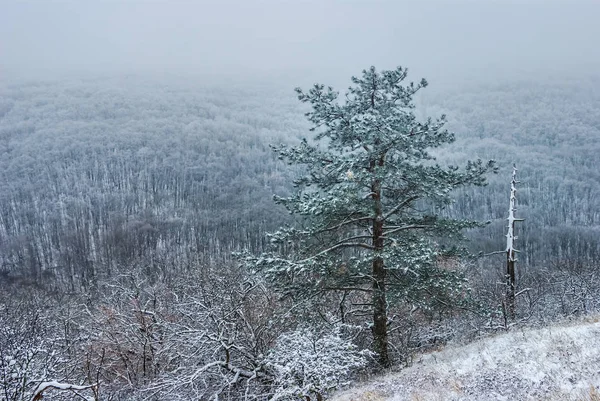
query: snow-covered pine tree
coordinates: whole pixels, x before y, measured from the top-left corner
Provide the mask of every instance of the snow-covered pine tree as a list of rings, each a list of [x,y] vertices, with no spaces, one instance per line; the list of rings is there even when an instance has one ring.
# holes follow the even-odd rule
[[[299,100],[310,105],[313,109],[306,114],[316,133],[315,142],[304,140],[296,147],[276,146],[273,151],[290,164],[305,165],[305,174],[296,181],[297,193],[288,198],[275,197],[275,201],[285,206],[291,213],[303,216],[297,227],[285,227],[270,235],[274,251],[246,259],[247,263],[281,286],[286,292],[296,295],[316,295],[331,291],[356,291],[369,295],[372,312],[373,350],[382,366],[389,366],[388,345],[388,301],[435,302],[448,295],[464,293],[464,281],[457,273],[435,267],[439,251],[433,238],[458,238],[462,229],[476,226],[475,222],[443,218],[416,206],[425,204],[436,205],[436,211],[451,203],[451,191],[460,186],[485,184],[485,173],[494,168],[493,162],[469,162],[464,169],[437,165],[428,150],[454,141],[454,135],[443,128],[445,116],[436,120],[418,121],[413,112],[414,106],[412,99],[416,92],[428,84],[424,79],[418,84],[402,85],[408,71],[400,67],[394,70],[378,72],[373,67],[363,71],[361,78],[352,77],[352,85],[342,99],[332,88],[317,84],[307,92],[296,89]]]

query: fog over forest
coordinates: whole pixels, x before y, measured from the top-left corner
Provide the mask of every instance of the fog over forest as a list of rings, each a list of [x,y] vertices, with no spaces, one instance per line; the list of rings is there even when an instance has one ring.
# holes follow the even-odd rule
[[[465,81],[474,75],[494,81],[529,74],[555,73],[569,75],[596,72],[600,64],[596,43],[600,30],[596,20],[600,7],[597,1],[494,0],[490,1],[451,0],[429,1],[234,1],[129,1],[125,2],[84,0],[80,1],[5,1],[0,6],[1,74],[30,74],[39,78],[49,74],[95,73],[99,74],[143,72],[234,76],[240,79],[286,75],[305,77],[308,81],[347,85],[347,78],[372,64],[383,70],[406,64],[414,73],[440,85],[454,80]],[[289,85],[301,84],[292,80]]]
[[[410,367],[424,353],[506,332],[509,343],[518,329],[550,327],[565,319],[593,319],[600,311],[600,57],[598,50],[600,1],[489,0],[387,1],[338,0],[110,1],[6,1],[0,2],[0,401],[31,399],[142,400],[325,400],[373,375]],[[565,393],[554,381],[522,382],[518,393],[561,400]],[[477,394],[508,392],[514,378],[508,373],[499,381],[477,377]],[[582,374],[569,379],[573,389],[600,389],[598,374]],[[539,375],[551,375],[551,368],[539,362]],[[501,364],[511,367],[508,353]]]

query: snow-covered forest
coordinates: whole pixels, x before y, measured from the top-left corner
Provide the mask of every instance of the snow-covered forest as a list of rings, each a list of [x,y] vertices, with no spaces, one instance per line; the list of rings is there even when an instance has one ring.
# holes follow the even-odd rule
[[[297,144],[308,132],[304,106],[278,87],[216,87],[130,78],[110,79],[20,82],[2,87],[0,253],[2,296],[1,366],[3,397],[11,400],[32,394],[39,380],[55,380],[80,385],[100,385],[80,392],[118,398],[163,399],[167,393],[176,399],[220,397],[259,399],[290,390],[288,374],[303,391],[329,391],[374,363],[361,350],[369,350],[368,321],[350,299],[327,299],[310,306],[282,297],[262,278],[242,269],[231,253],[245,250],[258,253],[267,249],[266,233],[292,221],[292,217],[272,200],[272,195],[287,196],[295,191],[291,183],[302,170],[278,161],[268,144]],[[416,353],[458,338],[472,338],[522,322],[539,322],[597,311],[599,304],[599,182],[598,176],[600,83],[593,80],[558,85],[551,82],[509,83],[454,92],[424,89],[415,114],[448,114],[448,127],[457,133],[457,142],[437,152],[442,163],[459,162],[473,155],[498,161],[498,173],[489,175],[489,185],[454,192],[455,201],[442,213],[491,222],[469,233],[468,252],[444,263],[466,274],[481,309],[474,311],[455,309],[428,310],[408,303],[393,306],[392,358],[397,365],[407,364]],[[505,253],[493,254],[504,250],[512,163],[519,168],[517,216],[527,219],[518,225],[517,320],[508,322],[503,312]],[[290,345],[308,353],[289,357],[316,370],[299,385],[292,362],[281,367],[281,341],[329,341],[326,351],[354,344],[357,353],[346,361],[309,352],[310,346]],[[347,371],[328,373],[329,363],[346,364]],[[351,318],[340,320],[340,308],[346,307]],[[316,377],[333,382],[312,384]]]
[[[598,51],[600,3],[586,0],[560,1],[357,0],[97,1],[26,2],[0,1],[0,401],[81,400],[296,401],[414,399],[599,399],[597,336],[600,305],[600,65]]]
[[[74,290],[82,288],[87,280],[109,276],[116,267],[143,259],[150,272],[156,264],[169,263],[173,272],[200,258],[228,258],[239,249],[263,250],[266,232],[286,223],[288,213],[272,204],[272,195],[289,195],[296,172],[278,161],[268,145],[295,142],[310,135],[302,106],[292,92],[276,88],[218,88],[173,82],[159,83],[132,78],[81,81],[27,82],[3,87],[0,112],[2,117],[1,160],[2,207],[0,225],[3,241],[1,264],[5,274],[39,282],[50,276]],[[523,265],[539,268],[563,264],[592,265],[600,259],[600,246],[598,242],[600,177],[597,169],[599,153],[600,82],[593,80],[558,85],[551,82],[511,83],[440,93],[435,88],[424,90],[417,115],[448,115],[448,128],[457,133],[457,142],[441,150],[438,159],[455,163],[471,157],[497,160],[501,173],[489,176],[489,186],[458,192],[449,213],[492,223],[472,236],[471,250],[486,253],[503,250],[512,164],[519,168],[518,214],[527,218],[518,239]]]

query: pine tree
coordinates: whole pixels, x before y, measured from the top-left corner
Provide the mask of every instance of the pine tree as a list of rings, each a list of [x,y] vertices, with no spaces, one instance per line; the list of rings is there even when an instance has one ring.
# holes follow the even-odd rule
[[[435,239],[459,238],[463,229],[477,226],[475,222],[443,218],[438,213],[452,202],[451,191],[464,185],[485,185],[485,172],[494,169],[493,162],[468,162],[465,168],[439,166],[429,150],[454,141],[454,135],[443,128],[446,121],[444,116],[435,120],[419,121],[414,114],[413,95],[428,84],[424,79],[418,84],[402,85],[408,71],[400,67],[394,70],[378,72],[373,67],[363,71],[361,78],[353,77],[351,86],[342,100],[332,88],[317,83],[307,92],[296,89],[300,101],[309,104],[312,109],[306,115],[316,134],[314,141],[303,140],[298,146],[273,146],[274,151],[291,165],[304,165],[305,174],[294,183],[299,191],[289,198],[275,197],[276,202],[286,207],[290,213],[302,216],[297,225],[285,227],[270,235],[274,250],[257,257],[249,257],[245,260],[292,295],[318,295],[333,291],[356,291],[369,294],[372,315],[373,348],[382,366],[389,366],[388,345],[388,301],[434,302],[448,296],[465,292],[464,280],[454,272],[437,268],[436,259],[440,252]]]

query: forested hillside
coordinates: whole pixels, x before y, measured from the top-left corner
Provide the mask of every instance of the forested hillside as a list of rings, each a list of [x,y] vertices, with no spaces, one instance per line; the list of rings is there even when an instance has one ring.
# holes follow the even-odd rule
[[[61,82],[29,82],[3,86],[0,103],[0,266],[3,272],[39,280],[45,274],[80,285],[90,278],[109,274],[117,266],[143,259],[150,269],[159,262],[180,270],[190,258],[227,258],[232,251],[243,249],[260,250],[264,244],[264,233],[286,221],[286,212],[272,204],[271,195],[290,192],[292,172],[275,159],[268,147],[271,143],[292,142],[308,134],[302,110],[290,90],[275,86],[215,87],[176,81],[159,83],[132,77],[116,79],[76,80]],[[518,215],[527,219],[520,227],[518,245],[524,265],[542,267],[569,260],[589,264],[600,259],[600,171],[600,81],[592,79],[563,83],[536,81],[479,86],[426,93],[417,112],[426,115],[448,114],[448,128],[457,133],[457,143],[440,155],[440,159],[454,164],[472,155],[498,161],[501,173],[490,178],[489,188],[474,188],[459,194],[450,214],[491,221],[491,225],[477,233],[470,249],[487,253],[503,250],[511,168],[514,162],[518,169]]]
[[[490,178],[490,187],[484,191],[471,191],[460,198],[453,210],[458,214],[492,221],[492,227],[483,231],[486,242],[475,248],[488,252],[502,249],[508,208],[508,195],[511,167],[514,162],[518,169],[518,215],[527,221],[519,226],[518,248],[522,250],[520,257],[526,266],[544,267],[552,264],[570,261],[586,264],[598,261],[600,255],[600,173],[597,167],[600,163],[600,81],[596,78],[560,82],[536,80],[480,86],[433,95],[427,102],[433,106],[426,108],[427,113],[447,113],[450,121],[449,128],[457,133],[457,142],[446,156],[450,161],[476,156],[498,160],[501,174]]]
[[[276,162],[268,147],[270,143],[294,141],[307,130],[293,96],[258,86],[245,89],[203,87],[174,82],[169,84],[152,84],[145,80],[124,79],[28,83],[3,87],[0,114],[0,184],[1,188],[0,239],[0,266],[5,273],[27,276],[37,281],[43,277],[56,276],[74,288],[95,277],[109,275],[115,267],[137,262],[146,264],[148,268],[185,269],[190,260],[229,257],[232,251],[247,248],[256,250],[262,247],[265,230],[281,223],[286,217],[271,202],[272,194],[289,191],[289,172]]]
[[[209,85],[183,79],[158,79],[130,77],[6,82],[0,88],[0,400],[25,399],[59,388],[66,400],[74,391],[91,399],[161,400],[165,399],[276,400],[318,399],[349,383],[358,371],[378,365],[369,351],[372,333],[371,278],[321,294],[319,272],[302,270],[306,284],[315,284],[315,293],[295,298],[246,265],[235,252],[259,255],[274,244],[285,257],[299,247],[298,230],[283,231],[292,239],[280,244],[266,233],[295,222],[301,228],[307,215],[291,215],[272,198],[296,193],[293,181],[306,172],[301,164],[291,166],[276,158],[269,144],[298,145],[310,150],[313,134],[292,88],[274,83]],[[422,278],[413,266],[387,266],[398,286],[387,297],[388,317],[382,324],[389,333],[390,361],[397,366],[411,363],[416,353],[438,347],[454,339],[470,340],[527,322],[533,323],[600,310],[600,171],[600,80],[557,81],[540,79],[419,91],[415,116],[420,120],[447,114],[447,128],[457,133],[455,143],[432,151],[441,165],[464,165],[467,159],[496,159],[499,170],[487,177],[489,185],[442,192],[453,185],[450,168],[438,176],[447,180],[441,194],[421,192],[422,199],[443,198],[433,211],[434,203],[417,203],[406,221],[389,229],[391,234],[445,217],[477,219],[491,223],[467,233],[469,252],[445,252],[441,230],[426,238],[411,234],[388,248],[401,255],[413,242],[428,248],[426,257],[409,259],[425,272]],[[526,220],[517,224],[517,312],[514,318],[506,311],[506,228],[513,163],[518,167],[517,216]],[[360,166],[346,170],[347,160],[334,168],[317,164],[307,172],[327,184],[356,190],[357,175],[376,172]],[[359,246],[373,250],[369,227],[360,218],[349,239],[360,238]],[[332,282],[349,272],[348,264],[328,264]],[[361,212],[370,210],[373,194],[356,196]],[[407,288],[430,294],[431,305],[409,296]],[[310,158],[280,146],[282,156]],[[460,303],[435,295],[449,289]],[[321,247],[323,239],[338,240],[324,235],[309,240]],[[286,264],[275,274],[294,276]],[[346,199],[327,198],[334,209]],[[359,252],[339,253],[354,262]],[[460,222],[443,233],[458,234]],[[257,255],[255,266],[272,262]],[[445,275],[455,280],[448,286],[439,278]],[[317,105],[321,100],[319,91],[310,93]],[[337,153],[351,160],[352,150]],[[399,204],[410,209],[415,198]],[[413,190],[409,183],[396,192]],[[375,138],[368,151],[380,145]],[[457,201],[445,206],[447,197]]]

